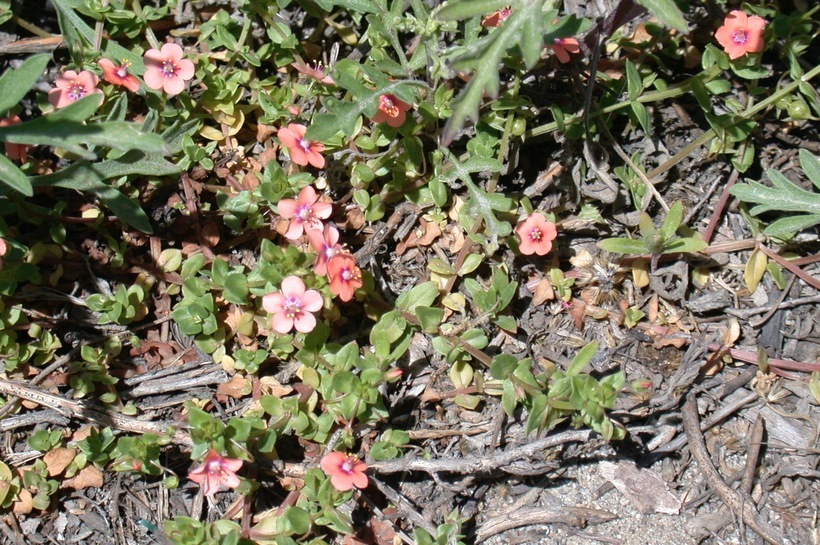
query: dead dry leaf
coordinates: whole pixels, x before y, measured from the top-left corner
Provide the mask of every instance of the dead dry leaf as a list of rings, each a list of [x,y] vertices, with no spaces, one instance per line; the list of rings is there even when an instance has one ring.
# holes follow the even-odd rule
[[[64,488],[72,488],[77,490],[85,488],[99,488],[103,486],[104,479],[102,471],[94,465],[88,465],[77,473],[73,478],[63,481],[61,486]]]
[[[669,491],[665,482],[660,476],[651,470],[638,468],[632,461],[621,461],[617,462],[601,461],[598,467],[602,477],[613,484],[642,514],[660,513],[669,514],[679,514],[682,501]]]
[[[49,451],[43,456],[43,460],[46,465],[47,470],[50,477],[53,477],[62,473],[75,457],[77,452],[76,449],[74,449],[63,447],[58,447]]]
[[[220,384],[217,389],[217,397],[222,403],[227,396],[236,399],[240,399],[250,394],[252,390],[252,382],[246,378],[238,376],[234,376],[230,381]]]

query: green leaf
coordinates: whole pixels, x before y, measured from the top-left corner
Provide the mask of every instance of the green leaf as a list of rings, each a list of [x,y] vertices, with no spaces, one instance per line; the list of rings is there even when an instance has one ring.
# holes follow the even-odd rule
[[[396,307],[412,313],[418,306],[429,307],[435,300],[439,294],[438,288],[435,282],[430,281],[418,285],[414,287],[408,292],[403,292],[396,301]]]
[[[334,6],[340,6],[346,9],[350,13],[378,13],[379,10],[376,4],[370,0],[316,0],[316,4],[326,11],[332,11]]]
[[[692,77],[689,82],[690,87],[700,107],[704,112],[711,113],[712,109],[709,91],[702,81],[697,77]],[[722,80],[714,80],[718,82]]]
[[[30,178],[33,186],[55,186],[73,189],[94,194],[121,220],[131,226],[145,233],[153,233],[147,214],[141,208],[137,202],[129,198],[118,190],[104,183],[102,174],[97,165],[91,164],[81,160],[64,169],[49,175]]]
[[[700,239],[692,238],[677,238],[665,243],[661,253],[665,254],[676,253],[692,253],[701,251],[709,245],[706,242]]]
[[[763,232],[768,236],[783,240],[787,240],[793,237],[798,232],[816,225],[820,224],[820,214],[810,214],[808,215],[802,215],[778,219],[765,228]]]
[[[638,4],[643,6],[662,23],[668,27],[672,28],[679,31],[684,34],[689,34],[689,29],[681,11],[673,0],[635,0]]]
[[[21,124],[0,128],[0,139],[13,143],[24,144],[46,145],[63,148],[85,159],[93,159],[97,156],[85,149],[85,145],[102,146],[123,150],[137,149],[148,152],[165,152],[165,145],[161,136],[143,132],[139,124],[123,122],[108,122],[85,124],[80,118],[87,118],[96,110],[98,98],[91,95],[78,101],[62,110]],[[94,107],[89,113],[89,105]]]
[[[628,95],[629,100],[633,102],[638,100],[643,89],[643,81],[637,69],[630,59],[626,59],[626,71]]]
[[[602,240],[597,243],[598,247],[608,252],[621,254],[636,255],[641,255],[649,253],[649,249],[645,241],[641,239],[632,239],[611,238]]]
[[[591,342],[582,348],[573,359],[566,372],[566,376],[577,376],[585,366],[591,362],[598,348],[598,342]]]
[[[95,30],[84,22],[84,21],[72,8],[72,3],[68,0],[52,0],[53,5],[61,15],[61,21],[66,27],[70,25],[68,29],[64,28],[60,30],[64,32],[77,33],[83,37],[90,46],[94,40]],[[116,42],[104,38],[101,43],[102,55],[108,58],[117,61],[128,60],[131,64],[129,71],[134,74],[139,75],[144,74],[145,69],[142,57],[130,50],[119,46]]]
[[[530,68],[537,62],[539,55],[533,54],[536,50],[540,51],[543,46],[543,31],[540,23],[534,23],[528,20],[535,18],[540,20],[545,0],[518,0],[518,2],[509,2],[512,8],[511,14],[502,25],[485,37],[465,46],[466,53],[453,61],[452,68],[457,71],[472,72],[472,78],[462,92],[452,104],[452,114],[442,133],[441,139],[444,146],[448,146],[469,120],[478,121],[479,107],[485,94],[492,98],[497,98],[500,84],[498,67],[507,51],[512,47],[519,46],[524,54],[525,67]]]
[[[505,7],[510,4],[510,0],[450,0],[434,14],[434,18],[445,21],[461,20],[490,14]]]
[[[33,195],[33,189],[28,177],[10,160],[4,155],[0,154],[0,183],[4,184],[12,189],[29,197]]]
[[[19,103],[34,85],[47,66],[50,56],[45,54],[31,56],[23,62],[16,70],[6,69],[0,78],[0,87],[3,91],[0,95],[0,114],[3,114]]]
[[[683,207],[680,201],[676,201],[670,208],[660,229],[661,236],[663,240],[668,241],[674,237],[683,220]]]
[[[799,158],[801,166],[808,178],[817,189],[820,190],[820,160],[806,149],[799,149]]]

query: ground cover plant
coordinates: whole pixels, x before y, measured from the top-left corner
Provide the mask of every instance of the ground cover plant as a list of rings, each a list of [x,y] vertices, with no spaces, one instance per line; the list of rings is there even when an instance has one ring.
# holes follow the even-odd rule
[[[0,339],[0,521],[8,543],[360,544],[536,543],[529,529],[549,525],[553,541],[644,543],[641,536],[598,533],[616,514],[582,505],[543,506],[544,492],[591,466],[639,511],[687,520],[686,536],[693,542],[818,543],[818,489],[820,145],[817,136],[817,8],[803,1],[622,0],[588,5],[557,0],[169,0],[0,0]]]

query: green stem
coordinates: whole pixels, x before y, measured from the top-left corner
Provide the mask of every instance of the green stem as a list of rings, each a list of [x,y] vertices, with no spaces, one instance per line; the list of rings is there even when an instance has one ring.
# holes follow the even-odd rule
[[[690,82],[692,78],[702,78],[703,82],[706,83],[712,80],[720,74],[720,68],[716,65],[686,81],[663,90],[655,91],[647,93],[638,98],[636,102],[643,103],[648,103],[681,96],[691,91]],[[593,119],[619,110],[630,106],[630,101],[625,101],[614,104],[592,113],[589,117]],[[527,138],[540,135],[554,131],[559,127],[555,121],[547,124],[537,127],[526,133]],[[568,125],[583,118],[583,112],[570,117],[564,121]]]
[[[146,38],[153,49],[160,49],[160,44],[149,25],[148,24],[139,0],[132,0],[132,8],[137,16],[144,25],[145,27]]]

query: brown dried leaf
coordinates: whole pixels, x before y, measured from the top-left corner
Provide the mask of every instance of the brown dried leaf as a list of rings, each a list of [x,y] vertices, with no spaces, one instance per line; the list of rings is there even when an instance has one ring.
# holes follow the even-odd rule
[[[77,452],[76,449],[74,449],[63,447],[57,447],[48,452],[43,456],[43,460],[46,466],[50,478],[61,474],[74,458]]]
[[[33,499],[31,493],[26,489],[22,489],[18,492],[17,499],[13,504],[13,512],[17,515],[23,515],[31,513],[33,509]]]
[[[94,465],[88,465],[77,473],[73,478],[63,481],[61,486],[64,488],[72,488],[77,490],[90,487],[99,488],[103,486],[104,479],[102,471]]]
[[[230,381],[220,384],[217,389],[217,398],[222,402],[227,397],[231,397],[235,399],[240,399],[248,395],[252,392],[252,382],[246,378],[236,375]]]
[[[550,281],[548,278],[544,278],[536,285],[533,296],[532,301],[533,306],[538,306],[547,301],[555,299],[555,293]]]

